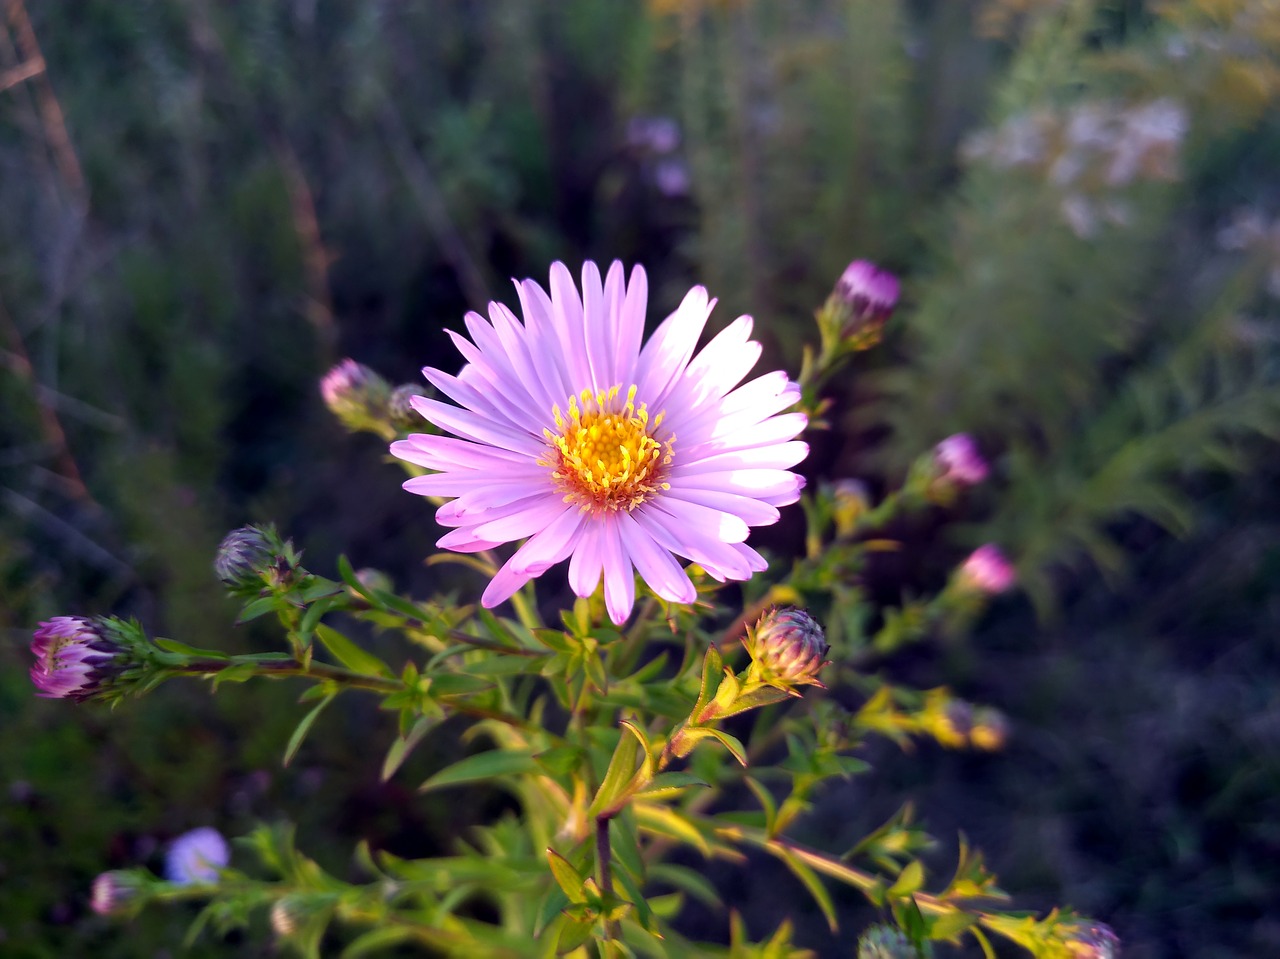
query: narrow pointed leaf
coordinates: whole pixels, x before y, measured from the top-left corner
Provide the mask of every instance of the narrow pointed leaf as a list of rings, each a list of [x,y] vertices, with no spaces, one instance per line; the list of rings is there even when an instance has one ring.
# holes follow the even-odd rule
[[[493,750],[468,757],[434,774],[419,787],[419,791],[425,791],[474,782],[489,780],[504,776],[517,775],[534,771],[537,767],[532,755],[527,752],[499,750]]]
[[[318,718],[320,714],[333,700],[337,696],[337,689],[331,691],[318,703],[307,714],[298,724],[287,745],[282,764],[288,766],[312,726]]]

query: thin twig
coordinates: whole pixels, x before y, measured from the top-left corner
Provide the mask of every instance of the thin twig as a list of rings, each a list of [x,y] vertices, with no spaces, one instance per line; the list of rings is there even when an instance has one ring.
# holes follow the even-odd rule
[[[3,91],[45,71],[45,61],[41,58],[34,58],[26,61],[19,65],[0,74],[0,91]]]
[[[71,453],[67,439],[58,416],[51,406],[42,401],[39,394],[40,386],[20,332],[4,304],[0,299],[0,323],[8,346],[7,361],[10,368],[32,388],[35,398],[41,430],[48,445],[54,450],[57,471],[66,480],[75,498],[97,506],[87,488],[77,465]]]
[[[88,207],[87,188],[80,163],[72,145],[62,109],[50,83],[47,70],[38,72],[39,81],[34,84],[36,99],[48,144],[63,179],[71,191],[77,207],[82,210]],[[7,15],[19,50],[27,63],[39,62],[43,65],[44,59],[24,4],[23,0],[7,0]]]

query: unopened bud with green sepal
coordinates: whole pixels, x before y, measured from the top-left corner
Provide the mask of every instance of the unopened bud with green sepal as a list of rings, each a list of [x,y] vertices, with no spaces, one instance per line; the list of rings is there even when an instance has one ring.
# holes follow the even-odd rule
[[[753,661],[747,682],[756,681],[794,692],[794,687],[805,685],[824,686],[817,677],[823,666],[827,665],[826,655],[829,649],[822,627],[804,610],[794,607],[768,609],[760,618],[754,628],[748,627],[744,644]]]

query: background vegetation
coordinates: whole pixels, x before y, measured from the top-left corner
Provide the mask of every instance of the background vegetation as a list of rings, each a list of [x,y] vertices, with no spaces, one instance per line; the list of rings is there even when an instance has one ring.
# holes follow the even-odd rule
[[[288,771],[277,760],[298,711],[280,698],[227,684],[212,698],[175,686],[111,712],[32,698],[24,646],[35,621],[59,613],[138,615],[154,633],[240,651],[254,647],[253,630],[236,628],[208,564],[223,532],[248,521],[274,519],[326,570],[340,550],[411,587],[436,574],[418,563],[436,537],[426,512],[404,496],[375,439],[344,435],[324,412],[315,383],[331,362],[348,354],[403,382],[425,363],[455,363],[441,329],[556,259],[644,262],[660,318],[695,281],[719,295],[718,324],[750,311],[772,359],[796,369],[812,315],[849,259],[872,258],[903,276],[906,296],[884,344],[833,387],[832,430],[814,438],[809,477],[894,481],[909,458],[952,431],[971,431],[995,463],[995,479],[965,502],[959,523],[901,530],[913,548],[885,560],[873,580],[888,595],[938,581],[968,546],[995,540],[1017,559],[1025,593],[1002,603],[969,636],[916,652],[902,669],[1007,711],[1013,733],[1003,754],[874,754],[879,773],[826,798],[811,818],[814,834],[859,836],[910,795],[936,835],[966,831],[1029,906],[1066,902],[1112,923],[1134,958],[1268,955],[1280,948],[1280,726],[1278,481],[1280,234],[1280,9],[1265,0],[691,0],[687,2],[284,0],[222,5],[201,0],[7,0],[0,21],[0,410],[0,769],[0,951],[17,957],[175,955],[188,917],[175,911],[114,928],[87,911],[88,884],[100,869],[150,860],[173,834],[208,823],[232,834],[285,814],[300,820],[300,844],[338,872],[357,838],[406,856],[428,853],[467,826],[466,813],[376,781],[386,716],[329,712]],[[849,954],[764,865],[732,898],[762,929],[791,910],[821,955]],[[204,940],[190,956],[266,954],[270,947]],[[796,521],[761,538],[782,547],[801,535]]]

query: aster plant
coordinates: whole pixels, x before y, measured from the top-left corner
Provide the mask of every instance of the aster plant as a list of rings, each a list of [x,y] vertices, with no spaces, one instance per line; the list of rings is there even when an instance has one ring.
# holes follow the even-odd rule
[[[879,336],[898,296],[897,278],[855,262],[818,314],[819,349],[808,351],[799,381],[777,371],[749,378],[762,352],[743,316],[696,349],[715,302],[698,286],[645,342],[646,274],[585,264],[579,281],[556,263],[547,290],[530,279],[515,284],[520,314],[496,302],[451,334],[464,362],[458,373],[424,369],[434,396],[390,386],[373,371],[347,360],[323,380],[322,397],[346,426],[383,436],[443,528],[439,554],[483,575],[475,598],[400,596],[385,574],[339,561],[334,579],[307,570],[297,549],[267,525],[229,533],[214,563],[217,577],[243,605],[240,622],[271,615],[280,625],[281,649],[236,656],[192,647],[111,621],[58,616],[36,631],[34,680],[42,696],[110,701],[180,674],[219,682],[289,677],[309,707],[283,752],[287,765],[336,696],[371,694],[397,719],[380,773],[401,776],[407,756],[463,729],[471,753],[435,767],[419,788],[477,797],[499,788],[518,808],[470,830],[445,856],[411,860],[361,845],[355,855],[364,883],[329,874],[297,850],[288,826],[260,827],[233,852],[207,823],[173,842],[163,879],[143,869],[104,872],[92,888],[95,911],[125,916],[156,902],[204,901],[197,927],[225,931],[262,916],[282,945],[300,955],[362,956],[401,946],[452,957],[808,956],[790,920],[773,930],[753,929],[696,863],[781,864],[835,932],[853,919],[836,886],[865,895],[881,919],[850,950],[866,956],[942,956],[969,942],[992,958],[997,937],[1044,957],[1115,956],[1118,942],[1107,926],[1057,909],[1043,917],[1012,911],[979,855],[962,842],[949,879],[930,879],[932,841],[906,807],[845,849],[819,849],[793,838],[827,783],[872,772],[857,754],[868,738],[931,739],[947,748],[1000,749],[1011,730],[1003,715],[940,690],[891,685],[882,676],[897,648],[952,630],[1014,584],[1015,570],[992,545],[980,548],[928,596],[876,607],[862,584],[868,562],[887,547],[886,526],[937,513],[987,476],[987,464],[969,437],[952,437],[918,459],[899,488],[876,499],[856,479],[826,478],[804,491],[802,433],[819,425],[825,379]],[[806,529],[801,556],[769,557],[746,541],[796,503]],[[709,944],[682,917],[691,899],[721,911],[727,931]],[[569,586],[571,603],[558,609],[538,583]]]

